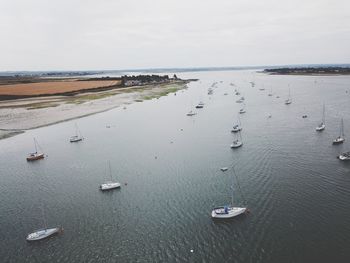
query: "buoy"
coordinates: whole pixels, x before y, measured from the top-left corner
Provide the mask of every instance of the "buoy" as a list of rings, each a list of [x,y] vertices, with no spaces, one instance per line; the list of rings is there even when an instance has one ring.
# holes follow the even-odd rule
[[[189,251],[192,253],[195,251],[192,249]]]

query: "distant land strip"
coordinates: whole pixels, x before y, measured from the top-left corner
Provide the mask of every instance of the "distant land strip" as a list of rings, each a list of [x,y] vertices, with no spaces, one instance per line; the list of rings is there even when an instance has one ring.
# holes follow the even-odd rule
[[[266,69],[262,72],[267,73],[273,75],[350,75],[350,67],[294,67],[292,68],[287,67],[283,68],[274,68]]]
[[[166,83],[184,81],[179,79],[175,75],[171,78],[167,75],[159,76],[161,75],[144,75],[130,76],[124,75],[126,76],[109,78],[110,77],[93,78],[77,79],[67,78],[51,79],[36,77],[0,77],[0,100],[10,100],[35,97],[52,96],[64,95],[65,96],[71,96],[88,92],[97,92],[127,87],[140,86],[152,84],[156,85]]]

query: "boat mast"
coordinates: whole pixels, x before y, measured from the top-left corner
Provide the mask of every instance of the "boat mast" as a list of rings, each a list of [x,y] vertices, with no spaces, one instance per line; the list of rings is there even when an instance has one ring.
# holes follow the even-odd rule
[[[340,135],[342,139],[344,136],[344,130],[343,123],[343,119],[342,117],[341,122]]]
[[[112,182],[112,175],[111,168],[110,161],[108,161],[109,168],[109,172],[111,180]]]
[[[37,143],[35,138],[33,138],[35,147],[35,153],[37,153]]]
[[[322,121],[324,125],[325,123],[325,102],[323,105],[323,118]]]

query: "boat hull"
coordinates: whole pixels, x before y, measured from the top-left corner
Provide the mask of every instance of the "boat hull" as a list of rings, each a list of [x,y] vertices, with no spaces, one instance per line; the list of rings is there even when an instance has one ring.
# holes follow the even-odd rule
[[[53,235],[58,234],[61,230],[61,228],[57,227],[58,228],[44,229],[35,231],[32,233],[28,234],[28,237],[27,235],[26,240],[31,242],[32,241],[38,241],[49,237]]]
[[[71,138],[70,141],[71,143],[76,142],[82,141],[84,139],[82,138]]]
[[[238,148],[242,146],[244,144],[242,142],[238,142],[240,143],[232,144],[229,146],[232,148]]]
[[[349,161],[350,160],[350,156],[348,156],[341,154],[343,155],[339,155],[338,158],[339,159],[343,161]]]
[[[339,139],[335,139],[333,142],[334,145],[340,144],[344,142],[346,140],[343,138]]]
[[[243,207],[229,207],[227,213],[225,212],[225,208],[223,207],[218,207],[213,209],[211,216],[216,219],[226,219],[235,217],[240,215],[246,212],[247,210],[247,208]]]
[[[27,161],[34,161],[39,160],[44,158],[44,154],[34,154],[36,155],[31,155],[26,158]]]
[[[120,188],[121,184],[119,183],[105,183],[100,185],[100,190],[105,191],[111,190],[113,189]]]

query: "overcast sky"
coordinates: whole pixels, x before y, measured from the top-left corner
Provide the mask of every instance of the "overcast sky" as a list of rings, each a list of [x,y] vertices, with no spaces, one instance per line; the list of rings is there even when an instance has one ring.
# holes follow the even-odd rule
[[[312,63],[350,63],[350,0],[189,0],[4,0],[0,0],[0,70],[80,70],[178,67],[231,66],[270,65]]]

